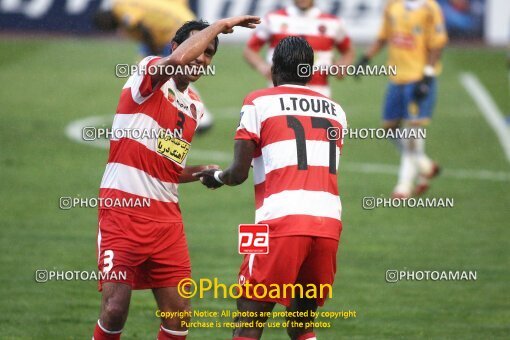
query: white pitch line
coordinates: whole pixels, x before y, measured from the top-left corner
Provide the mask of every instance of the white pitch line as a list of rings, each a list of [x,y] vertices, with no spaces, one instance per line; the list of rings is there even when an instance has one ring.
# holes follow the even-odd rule
[[[113,120],[113,115],[104,115],[102,116],[91,116],[81,119],[73,121],[66,126],[65,131],[66,136],[70,139],[76,142],[100,148],[107,149],[109,146],[109,141],[104,139],[99,139],[87,141],[83,139],[83,129],[86,127],[106,127],[107,121],[110,125]]]
[[[454,169],[444,169],[439,177],[467,180],[484,180],[506,182],[510,182],[510,172],[485,170]],[[397,166],[379,163],[370,163],[348,162],[340,166],[340,172],[344,171],[348,172],[370,174],[374,174],[397,175],[399,167]]]
[[[489,93],[476,76],[471,73],[461,73],[459,77],[461,83],[474,100],[484,117],[495,132],[504,151],[506,158],[510,163],[510,132],[506,125],[506,122],[501,112]]]
[[[107,126],[113,119],[113,115],[107,115],[103,116],[93,116],[71,122],[65,129],[65,133],[68,138],[76,142],[104,149],[108,149],[109,143],[106,139],[102,139],[91,141],[85,141],[82,136],[83,128],[89,126]],[[461,169],[444,169],[441,175],[445,177],[463,180],[480,180],[504,182],[510,182],[510,172],[485,170]],[[398,167],[390,164],[353,162],[347,161],[340,166],[340,172],[346,172],[360,174],[379,174],[396,176],[398,172]],[[233,158],[233,152],[228,152],[215,150],[197,149],[192,147],[189,155],[192,160],[203,160],[215,162],[230,162]]]
[[[510,182],[510,172],[485,170],[455,169],[444,169],[441,174],[441,177],[464,180],[483,180],[501,182]],[[344,165],[343,162],[340,167],[339,172],[343,172],[369,174],[379,174],[397,176],[399,167],[391,164],[373,163],[351,162],[347,161]],[[190,158],[192,159],[211,160],[219,162],[230,162],[233,158],[233,152],[231,153],[220,151],[197,149],[190,149]]]

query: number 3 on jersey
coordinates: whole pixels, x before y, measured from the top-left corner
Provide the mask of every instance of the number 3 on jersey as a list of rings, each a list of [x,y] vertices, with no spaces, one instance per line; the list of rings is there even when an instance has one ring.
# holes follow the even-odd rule
[[[308,170],[307,152],[305,131],[302,124],[300,122],[295,116],[287,115],[287,126],[293,130],[295,135],[297,154],[297,162],[298,170]],[[329,172],[332,174],[336,174],[336,140],[329,139]],[[319,117],[310,117],[313,128],[324,129],[326,133],[329,128],[333,127],[332,123],[328,119]]]
[[[114,252],[111,250],[106,250],[105,249],[104,254],[103,265],[104,263],[103,269],[103,273],[107,273],[112,269],[113,265]]]

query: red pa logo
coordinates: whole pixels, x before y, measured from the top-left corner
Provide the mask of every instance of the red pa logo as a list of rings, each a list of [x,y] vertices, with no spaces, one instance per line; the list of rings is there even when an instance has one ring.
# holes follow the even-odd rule
[[[269,226],[266,224],[239,224],[238,241],[238,248],[239,254],[269,254]]]

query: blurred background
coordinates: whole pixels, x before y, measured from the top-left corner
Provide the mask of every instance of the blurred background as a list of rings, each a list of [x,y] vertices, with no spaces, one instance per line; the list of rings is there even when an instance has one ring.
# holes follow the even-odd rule
[[[331,320],[331,328],[318,329],[319,339],[386,338],[510,338],[509,264],[510,176],[510,91],[507,47],[510,43],[510,0],[440,0],[451,41],[444,52],[437,107],[428,134],[428,150],[445,169],[428,193],[428,197],[452,197],[456,205],[450,209],[390,209],[362,210],[361,201],[364,196],[387,197],[396,179],[399,155],[391,143],[375,140],[347,140],[344,148],[339,172],[344,224],[333,297],[323,309],[332,311],[356,310],[357,318]],[[0,339],[90,339],[98,315],[100,299],[94,280],[35,282],[35,270],[96,270],[97,208],[59,209],[59,197],[96,197],[108,154],[108,142],[84,143],[80,134],[82,126],[110,126],[125,79],[115,77],[116,64],[133,64],[140,58],[138,44],[121,33],[100,33],[91,22],[95,12],[110,7],[109,1],[81,0],[0,0],[0,141],[1,209]],[[181,185],[180,196],[195,277],[218,277],[221,282],[236,283],[241,256],[237,254],[237,224],[252,222],[254,214],[253,189],[250,181],[241,186],[213,192],[204,190],[197,184]],[[234,134],[243,97],[254,89],[266,87],[266,81],[245,63],[242,53],[251,31],[239,28],[234,35],[223,36],[214,61],[217,75],[201,79],[196,86],[216,122],[211,130],[195,139],[188,163],[215,163],[225,167],[231,160]],[[358,82],[353,79],[332,80],[333,98],[343,106],[351,127],[379,127],[387,78],[369,77]],[[319,7],[344,19],[359,56],[376,37],[386,0],[325,0],[315,2]],[[283,0],[190,0],[187,6],[199,17],[211,22],[224,17],[242,14],[261,15],[289,3]],[[151,292],[134,293],[127,325],[123,334],[125,339],[154,339],[159,322]],[[389,285],[383,278],[388,269],[409,270],[476,270],[479,276],[475,282],[401,282]],[[191,301],[195,309],[234,309],[234,300],[206,298]],[[192,329],[188,339],[227,339],[231,334],[229,329]],[[265,339],[287,339],[283,329],[266,330]],[[375,62],[383,64],[386,55],[380,55]]]
[[[49,32],[69,34],[93,34],[98,33],[92,24],[91,17],[98,8],[110,8],[111,0],[96,1],[92,0],[1,0],[0,5],[1,30],[19,31],[23,33],[32,32]],[[505,45],[509,42],[510,23],[508,19],[508,2],[503,0],[438,0],[443,10],[448,26],[449,35],[457,39],[484,42],[490,45]],[[317,0],[316,4],[324,10],[332,14],[339,15],[345,20],[354,39],[358,42],[367,42],[372,40],[377,32],[386,0]],[[211,21],[224,17],[248,13],[262,16],[275,9],[285,6],[289,2],[285,0],[208,0],[188,0],[189,7],[198,17]],[[231,40],[242,41],[247,38],[247,33],[234,35]],[[183,1],[168,0],[179,3]]]

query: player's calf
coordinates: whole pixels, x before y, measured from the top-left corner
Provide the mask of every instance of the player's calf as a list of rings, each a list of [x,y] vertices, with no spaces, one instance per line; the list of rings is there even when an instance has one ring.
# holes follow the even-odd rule
[[[160,329],[158,335],[158,340],[184,340],[188,333],[187,323],[189,323],[191,316],[191,307],[190,300],[179,295],[176,287],[167,287],[163,288],[157,288],[153,289],[153,293],[156,299],[159,309],[163,312],[162,315],[168,312],[175,312],[175,317],[162,317]]]
[[[255,340],[261,338],[264,327],[256,326],[257,325],[264,325],[268,318],[266,317],[246,317],[240,316],[237,320],[239,326],[233,331],[233,340],[247,340],[251,339]],[[270,312],[273,310],[275,303],[269,302],[255,301],[244,298],[238,298],[237,303],[238,311],[242,313],[245,312],[254,312],[257,316],[264,312]]]
[[[302,312],[308,316],[302,317],[287,317],[286,319],[288,323],[287,332],[291,340],[296,340],[315,339],[315,335],[313,332],[313,326],[309,326],[314,320],[311,313],[317,311],[317,304],[315,299],[312,299],[296,297],[292,301],[290,306],[286,310],[291,316],[293,312]]]

